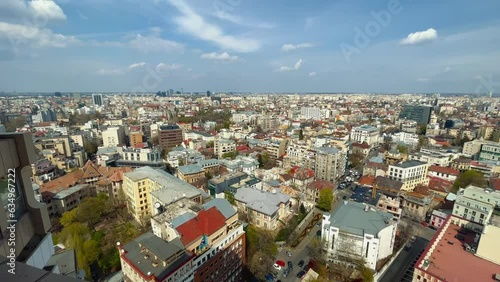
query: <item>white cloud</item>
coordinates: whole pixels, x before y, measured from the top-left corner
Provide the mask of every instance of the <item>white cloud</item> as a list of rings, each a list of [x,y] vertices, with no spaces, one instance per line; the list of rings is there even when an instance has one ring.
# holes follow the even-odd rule
[[[65,20],[67,18],[62,9],[52,0],[35,0],[31,1],[19,0],[0,0],[0,18],[19,19],[24,19],[34,25],[45,25],[47,20]]]
[[[299,44],[295,44],[297,45],[291,44],[284,44],[281,49],[283,51],[291,51],[302,48],[309,48],[314,47],[314,44],[310,43],[301,43]]]
[[[291,67],[289,66],[281,66],[279,69],[279,71],[283,72],[286,71],[295,71],[300,70],[301,66],[302,68],[302,63],[303,63],[302,59],[299,59],[295,64],[295,65]]]
[[[0,37],[5,37],[11,41],[12,47],[16,49],[26,44],[35,47],[55,47],[62,48],[71,45],[77,45],[81,43],[75,36],[66,36],[61,34],[55,33],[48,29],[40,28],[33,26],[27,26],[2,22],[0,22]]]
[[[63,11],[55,2],[48,0],[34,0],[30,2],[29,3],[30,7],[33,11],[36,17],[46,17],[47,19],[60,20],[65,20],[66,16]]]
[[[437,31],[433,28],[429,28],[428,30],[411,33],[404,39],[399,42],[403,45],[412,45],[419,44],[436,40],[438,37]]]
[[[426,83],[429,82],[429,78],[421,77],[422,78],[418,78],[417,81],[418,82],[422,83]]]
[[[129,67],[130,71],[131,69],[140,68],[144,67],[146,64],[145,62],[138,62],[140,63],[136,63],[129,65],[128,69]]]
[[[176,70],[182,67],[181,66],[181,65],[174,64],[168,65],[170,64],[160,63],[156,66],[156,72],[161,73],[165,73],[172,70]]]
[[[209,60],[224,61],[234,61],[238,59],[238,56],[232,56],[226,52],[225,52],[218,54],[215,52],[211,52],[213,53],[206,53],[201,55],[200,58]]]
[[[214,15],[216,17],[221,20],[223,20],[236,24],[243,26],[251,27],[264,28],[268,29],[270,28],[274,28],[273,24],[263,22],[259,23],[255,23],[249,20],[247,20],[235,15],[222,10],[223,9],[218,9]]]
[[[98,75],[105,76],[116,76],[125,74],[125,71],[122,69],[99,69],[97,72]]]
[[[129,43],[131,47],[145,53],[150,52],[161,52],[180,51],[184,49],[183,45],[177,42],[163,39],[159,37],[155,36],[144,36],[140,34],[137,34],[134,39],[132,39]]]
[[[316,76],[318,74],[315,72],[311,72],[307,75],[310,77]]]
[[[174,17],[174,21],[178,26],[180,30],[200,39],[211,42],[223,48],[239,52],[250,52],[258,50],[261,45],[259,41],[251,39],[225,34],[221,28],[213,24],[207,22],[203,17],[198,14],[185,2],[181,0],[169,0],[169,3],[179,10],[183,16]]]

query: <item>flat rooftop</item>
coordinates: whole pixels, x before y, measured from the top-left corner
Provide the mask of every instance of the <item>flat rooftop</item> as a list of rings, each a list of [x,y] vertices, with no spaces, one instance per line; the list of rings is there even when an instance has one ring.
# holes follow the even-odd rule
[[[455,238],[461,228],[451,223],[451,217],[449,217],[440,230],[435,235],[416,264],[416,268],[426,272],[445,281],[495,281],[493,275],[500,272],[500,266],[478,257],[472,253],[465,251],[461,241]],[[470,233],[465,236],[465,242],[470,245],[474,243],[475,233]],[[426,258],[430,262],[424,267]],[[499,248],[497,244],[495,248]]]
[[[393,166],[401,168],[408,168],[418,166],[424,165],[427,163],[415,160],[408,160],[410,161],[401,162],[403,163],[393,165]]]
[[[336,210],[332,213],[331,222],[332,226],[339,228],[340,232],[345,232],[363,237],[365,234],[369,234],[377,236],[378,233],[392,223],[393,215],[372,206],[350,201],[344,201],[344,203],[340,204]],[[368,207],[367,211],[364,210]]]

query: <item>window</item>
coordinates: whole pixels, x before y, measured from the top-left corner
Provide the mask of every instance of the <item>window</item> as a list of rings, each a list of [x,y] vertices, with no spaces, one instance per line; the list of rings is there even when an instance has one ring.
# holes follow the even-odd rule
[[[22,194],[20,190],[21,186],[19,175],[17,170],[12,174],[15,178],[8,178],[8,176],[4,176],[0,178],[0,199],[3,205],[7,215],[8,219],[19,219],[23,215],[26,210]],[[11,203],[16,207],[12,211],[13,216],[9,218],[10,213],[9,210],[12,206]],[[9,193],[11,193],[15,196],[13,198],[9,198]]]

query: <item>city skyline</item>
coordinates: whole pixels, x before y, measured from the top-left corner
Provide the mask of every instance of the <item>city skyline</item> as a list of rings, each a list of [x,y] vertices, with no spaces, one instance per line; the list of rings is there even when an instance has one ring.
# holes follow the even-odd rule
[[[308,5],[280,1],[271,3],[261,2],[218,0],[200,3],[192,1],[162,0],[119,2],[115,0],[101,1],[36,1],[6,0],[0,6],[0,91],[7,92],[155,92],[159,90],[184,88],[200,91],[208,89],[218,92],[349,92],[376,93],[498,93],[500,88],[500,73],[495,67],[500,58],[500,54],[495,48],[500,41],[500,23],[495,14],[500,4],[494,1],[486,1],[480,5],[463,1],[446,2],[388,1],[369,3],[346,1],[323,1]]]

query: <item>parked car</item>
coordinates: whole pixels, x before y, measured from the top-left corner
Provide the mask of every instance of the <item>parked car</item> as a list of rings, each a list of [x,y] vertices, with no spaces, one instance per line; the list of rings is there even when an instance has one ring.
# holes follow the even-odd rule
[[[427,227],[428,227],[429,224],[426,222],[424,221],[422,221],[420,222],[422,226]]]
[[[454,236],[456,237],[455,238],[462,241],[466,239],[465,238],[462,234],[458,234]]]
[[[300,260],[298,264],[298,267],[302,268],[305,262],[302,260]]]
[[[283,273],[283,277],[285,278],[289,275],[290,271],[290,268],[286,269],[285,269]]]
[[[293,268],[293,263],[291,261],[288,261],[287,265],[288,263],[288,268],[291,269]]]
[[[297,278],[302,278],[305,274],[306,272],[302,270],[303,271],[301,271],[297,274]]]
[[[267,274],[265,277],[267,281],[272,282],[274,281],[274,278],[272,274]]]
[[[281,266],[275,263],[273,266],[273,268],[274,268],[279,271],[280,269],[281,271]]]
[[[293,254],[289,251],[286,251],[286,255],[289,257],[293,256],[291,255]]]
[[[438,228],[436,226],[430,225],[428,227],[433,230],[437,230]]]

